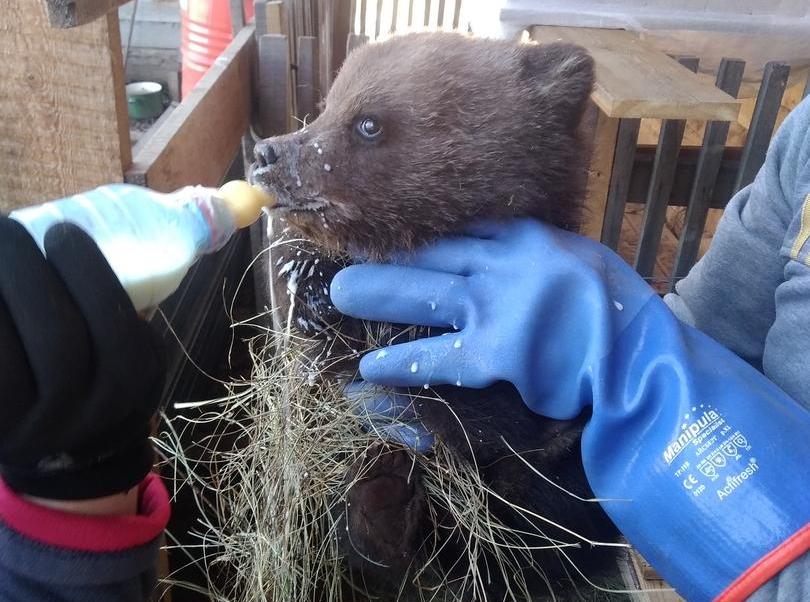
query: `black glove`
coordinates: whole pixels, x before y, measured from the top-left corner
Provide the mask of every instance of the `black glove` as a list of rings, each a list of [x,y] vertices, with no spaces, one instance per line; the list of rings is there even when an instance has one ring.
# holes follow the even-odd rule
[[[122,492],[138,484],[152,468],[154,453],[149,440],[150,420],[158,406],[165,377],[164,361],[157,335],[136,313],[130,300],[93,240],[74,224],[57,224],[45,235],[45,257],[26,230],[15,221],[0,216],[0,473],[9,487],[24,494],[53,499],[89,499]]]

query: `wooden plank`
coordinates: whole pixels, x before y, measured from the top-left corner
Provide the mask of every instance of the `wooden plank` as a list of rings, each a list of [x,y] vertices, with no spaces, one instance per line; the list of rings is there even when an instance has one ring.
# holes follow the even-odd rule
[[[593,132],[593,149],[589,166],[583,222],[580,228],[580,233],[595,240],[599,240],[601,234],[617,137],[619,120],[609,117],[597,108],[593,103],[590,103],[583,121],[583,131]]]
[[[437,24],[437,28],[440,29],[444,27],[445,5],[445,0],[439,0],[438,3]]]
[[[284,2],[281,0],[273,0],[266,3],[266,34],[286,34],[286,13],[284,9]]]
[[[459,26],[460,18],[462,7],[462,0],[455,0],[455,4],[453,18],[453,25],[452,23],[453,30],[457,30]]]
[[[359,32],[361,36],[365,36],[366,30],[367,6],[367,0],[360,0],[360,25]]]
[[[620,30],[536,26],[531,29],[532,39],[544,43],[561,41],[578,44],[586,48],[596,62],[596,80],[592,99],[610,117],[628,118],[693,119],[732,121],[736,119],[740,103],[681,66],[675,61],[629,32]]]
[[[381,28],[381,23],[383,4],[383,0],[377,0],[375,22],[375,31],[374,35],[375,39],[380,36]]]
[[[268,15],[267,4],[267,0],[254,0],[254,21],[255,35],[257,39],[268,32],[267,13]]]
[[[694,264],[697,258],[711,200],[720,170],[729,127],[729,122],[709,122],[706,127],[683,228],[679,242],[672,274],[672,291],[677,280],[685,276]],[[723,59],[720,64],[716,80],[716,86],[731,96],[737,96],[742,79],[745,65],[743,60]]]
[[[87,24],[112,12],[116,12],[117,8],[130,0],[43,0],[50,26],[56,28],[70,28]]]
[[[320,96],[317,58],[318,38],[309,36],[299,36],[298,40],[297,99],[298,118],[303,123],[310,123],[317,117],[317,106]]]
[[[640,123],[639,119],[627,118],[619,121],[615,153],[610,180],[601,234],[601,242],[614,250],[617,250],[629,191],[632,171],[637,145]]]
[[[666,212],[674,180],[676,167],[686,120],[665,120],[661,127],[651,181],[647,196],[641,235],[636,251],[634,264],[637,271],[643,278],[652,276],[663,229],[666,219]],[[681,64],[693,71],[697,70],[698,60],[694,58],[681,59]]]
[[[397,31],[397,23],[399,4],[399,0],[393,0],[392,11],[392,16],[391,23],[389,29],[389,33],[393,34],[393,33]]]
[[[0,12],[0,75],[3,99],[0,103],[0,212],[77,193],[105,183],[122,181],[124,169],[131,163],[131,156],[118,16],[113,12],[80,28],[54,29],[50,27],[44,9],[26,0],[7,0]]]
[[[409,29],[411,28],[413,24],[414,4],[414,0],[409,0],[408,8],[407,25]]]
[[[778,62],[770,62],[766,64],[760,89],[757,99],[742,156],[740,169],[735,186],[735,192],[751,183],[764,162],[789,75],[790,71],[789,65]]]
[[[289,131],[292,112],[291,92],[289,74],[290,68],[288,36],[276,34],[268,34],[259,38],[258,57],[259,64],[258,77],[258,97],[259,115],[258,124],[259,134],[264,137],[279,135]]]
[[[347,40],[347,56],[356,48],[368,42],[368,37],[362,35],[350,34]]]
[[[231,29],[234,36],[245,26],[245,18],[242,0],[229,0],[229,9],[231,21]]]
[[[150,139],[134,158],[132,168],[126,172],[126,181],[148,186],[159,191],[169,191],[191,184],[216,186],[229,167],[239,147],[242,136],[249,126],[252,92],[252,68],[255,61],[256,45],[253,26],[247,26],[238,34],[185,100],[177,107],[167,121]]]
[[[424,27],[428,27],[430,24],[431,0],[424,0]]]

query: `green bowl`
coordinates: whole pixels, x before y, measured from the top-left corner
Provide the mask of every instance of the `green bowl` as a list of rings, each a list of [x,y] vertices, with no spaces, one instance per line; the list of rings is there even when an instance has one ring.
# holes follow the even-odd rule
[[[138,120],[145,120],[154,118],[161,114],[164,108],[163,102],[164,96],[163,88],[161,84],[154,82],[134,82],[126,85],[126,92],[128,107],[128,113],[130,118]]]

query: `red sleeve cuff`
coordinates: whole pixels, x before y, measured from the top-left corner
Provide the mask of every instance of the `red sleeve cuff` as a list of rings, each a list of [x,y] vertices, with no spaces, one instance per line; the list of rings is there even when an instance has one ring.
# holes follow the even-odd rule
[[[49,546],[84,552],[115,552],[143,545],[155,539],[166,527],[170,513],[169,496],[158,474],[150,473],[139,486],[139,515],[90,516],[64,512],[40,506],[17,495],[0,479],[0,521],[13,530],[27,538]]]
[[[752,595],[767,582],[810,549],[810,522],[773,550],[764,556],[740,576],[719,595],[715,598],[715,602],[732,602],[743,601]]]

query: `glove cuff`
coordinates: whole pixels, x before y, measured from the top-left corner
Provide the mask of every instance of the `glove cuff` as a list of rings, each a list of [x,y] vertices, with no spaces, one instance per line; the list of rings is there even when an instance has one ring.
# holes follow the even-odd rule
[[[138,485],[153,468],[154,460],[154,451],[150,441],[144,438],[116,451],[112,454],[78,468],[55,471],[45,471],[30,467],[14,467],[5,465],[0,468],[4,482],[15,492],[36,497],[59,500],[81,500],[103,497],[126,491]]]

